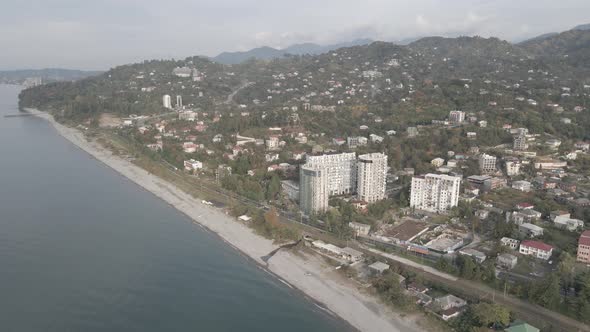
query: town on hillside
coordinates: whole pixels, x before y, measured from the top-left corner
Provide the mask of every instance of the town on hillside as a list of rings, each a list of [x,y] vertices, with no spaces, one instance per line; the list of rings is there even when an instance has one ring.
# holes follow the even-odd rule
[[[550,42],[514,44],[490,37],[425,38],[405,46],[380,42],[335,50],[319,55],[295,55],[266,61],[254,60],[226,66],[201,57],[167,61],[151,61],[118,67],[98,76],[79,81],[41,85],[21,92],[21,107],[36,107],[53,113],[57,120],[127,142],[137,153],[194,182],[194,187],[207,186],[239,198],[232,211],[243,223],[264,223],[270,212],[288,222],[310,226],[304,241],[309,249],[346,268],[346,273],[399,307],[418,307],[457,329],[463,324],[494,325],[508,331],[537,331],[548,327],[545,322],[523,314],[522,320],[512,320],[506,306],[494,304],[502,297],[512,297],[586,323],[590,322],[590,88],[590,63],[587,54],[567,43],[589,39],[590,31],[570,31],[551,37]],[[464,290],[474,286],[444,287],[420,274],[421,269],[434,270],[450,285],[460,280],[494,290],[495,298],[480,299]],[[285,236],[280,232],[267,229],[269,236]]]

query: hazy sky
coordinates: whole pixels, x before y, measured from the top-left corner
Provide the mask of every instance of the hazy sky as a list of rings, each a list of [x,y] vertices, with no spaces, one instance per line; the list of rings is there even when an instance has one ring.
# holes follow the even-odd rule
[[[511,41],[548,32],[566,30],[578,24],[590,23],[590,0],[291,0],[26,0],[0,0],[0,69],[59,67],[87,69],[105,69],[120,64],[155,58],[182,58],[192,55],[215,55],[222,51],[244,50],[263,45],[282,47],[301,42],[331,43],[363,38],[392,41],[419,36],[436,35],[452,36],[467,35],[496,36]]]

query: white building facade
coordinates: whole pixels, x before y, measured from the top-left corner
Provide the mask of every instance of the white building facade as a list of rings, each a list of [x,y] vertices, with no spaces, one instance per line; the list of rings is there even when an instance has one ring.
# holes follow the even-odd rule
[[[328,180],[328,192],[329,196],[338,195],[351,194],[355,191],[356,187],[357,176],[356,171],[357,167],[356,154],[353,152],[351,153],[330,154],[315,156],[307,156],[305,166],[325,167]]]
[[[480,171],[483,173],[494,173],[496,170],[496,166],[497,158],[494,156],[483,153],[479,156],[479,163]]]
[[[465,120],[465,112],[456,110],[454,111],[450,111],[449,116],[449,121],[452,123],[458,124],[459,123],[463,123]]]
[[[387,156],[382,153],[371,153],[359,156],[357,164],[357,193],[359,199],[368,203],[372,203],[386,198],[385,197],[387,166]]]
[[[301,209],[306,215],[310,215],[322,212],[327,210],[328,206],[329,193],[328,170],[327,166],[313,165],[303,165],[300,170],[300,182],[299,186],[300,190],[300,205]]]
[[[170,95],[164,95],[163,98],[163,107],[168,108],[166,109],[170,109],[172,108],[171,97]]]
[[[452,176],[436,174],[426,174],[424,177],[412,177],[410,204],[411,207],[421,210],[438,213],[447,211],[451,208],[457,206],[459,197],[461,178]]]

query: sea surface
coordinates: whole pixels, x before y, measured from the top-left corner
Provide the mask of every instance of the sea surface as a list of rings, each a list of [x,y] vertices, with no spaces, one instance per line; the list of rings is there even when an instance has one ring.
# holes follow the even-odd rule
[[[64,139],[44,120],[34,117],[3,117],[18,113],[17,104],[18,86],[0,85],[0,331],[86,331],[349,331],[349,325],[323,311],[297,291],[291,289],[225,244],[215,235],[193,225],[188,218],[151,194],[99,162]]]

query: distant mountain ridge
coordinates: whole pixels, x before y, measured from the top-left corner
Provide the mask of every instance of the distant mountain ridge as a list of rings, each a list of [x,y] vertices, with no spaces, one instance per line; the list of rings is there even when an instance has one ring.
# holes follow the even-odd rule
[[[588,24],[579,25],[573,28],[572,30],[590,30],[590,23]]]
[[[252,58],[263,60],[268,60],[276,58],[281,58],[287,54],[296,55],[305,55],[303,54],[315,55],[325,53],[337,49],[345,47],[359,46],[369,44],[374,41],[370,39],[357,39],[352,41],[328,45],[321,45],[313,43],[304,43],[292,45],[283,49],[278,49],[266,46],[255,48],[248,51],[240,52],[224,52],[212,58],[213,61],[224,64],[238,64]]]
[[[530,38],[517,42],[514,43],[518,44],[523,44],[542,41],[560,34],[560,32],[548,32],[535,37]],[[581,24],[583,25],[578,25],[569,30],[562,32],[573,31],[583,31],[590,30],[590,24]]]
[[[556,56],[565,57],[566,61],[575,66],[586,66],[590,65],[590,29],[586,30],[582,29],[573,29],[549,37],[544,39],[534,39],[518,44],[520,48],[537,57],[554,57]]]

